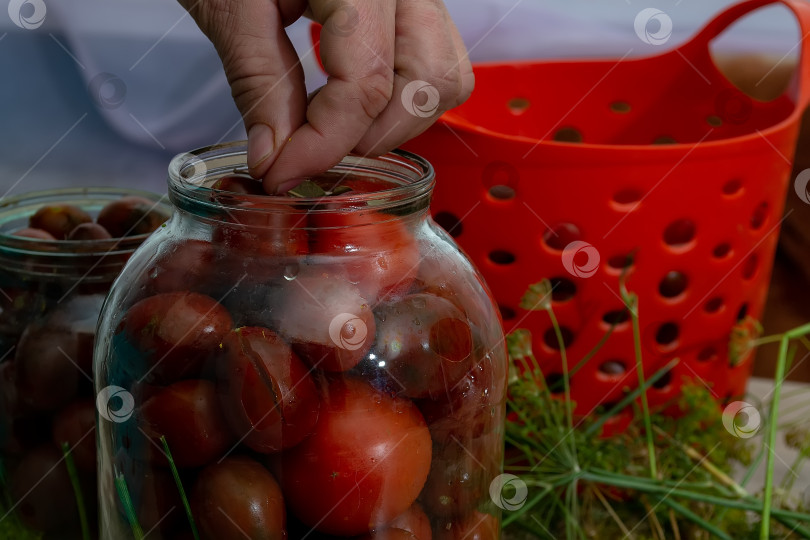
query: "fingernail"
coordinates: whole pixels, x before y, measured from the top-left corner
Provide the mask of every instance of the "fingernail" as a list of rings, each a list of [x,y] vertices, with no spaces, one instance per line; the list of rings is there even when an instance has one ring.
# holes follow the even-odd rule
[[[247,163],[250,169],[257,167],[273,153],[274,149],[274,134],[272,129],[266,124],[258,123],[252,126],[249,131],[248,136]]]

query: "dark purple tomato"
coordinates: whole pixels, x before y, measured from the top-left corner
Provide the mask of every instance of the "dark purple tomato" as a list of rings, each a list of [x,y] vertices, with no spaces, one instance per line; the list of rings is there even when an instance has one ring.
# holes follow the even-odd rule
[[[17,514],[25,524],[34,529],[47,532],[56,532],[78,522],[78,513],[74,491],[61,452],[50,443],[36,448],[26,454],[10,474],[9,490]]]
[[[317,389],[306,367],[285,342],[269,329],[256,327],[245,327],[232,331],[223,342],[224,352],[218,372],[218,387],[223,400],[223,407],[232,429],[247,446],[257,452],[270,453],[294,446],[311,433],[318,418],[319,403]]]
[[[179,242],[172,242],[163,247],[156,257],[150,264],[144,274],[144,287],[148,294],[192,291],[207,294],[214,292],[219,297],[223,290],[216,282],[226,282],[228,277],[223,275],[220,269],[225,261],[222,251],[209,242],[195,239],[185,239]],[[234,278],[230,276],[232,282]]]
[[[436,527],[436,533],[433,537],[437,540],[496,540],[501,537],[499,524],[497,519],[492,515],[479,512],[476,511],[463,519],[439,522]]]
[[[74,228],[67,236],[67,240],[79,241],[100,240],[112,238],[111,234],[102,226],[95,223],[83,223]]]
[[[57,240],[51,233],[42,229],[32,228],[29,227],[20,229],[12,233],[13,236],[36,239],[43,240]]]
[[[95,431],[96,409],[95,401],[91,399],[77,400],[58,412],[54,419],[52,428],[53,440],[57,447],[61,448],[62,443],[67,443],[77,467],[85,471],[95,474],[96,468],[96,436]]]
[[[147,380],[156,380],[165,384],[183,378],[200,376],[207,362],[219,352],[219,347],[226,334],[231,330],[232,322],[229,312],[213,298],[193,292],[161,293],[139,301],[128,310],[119,326],[127,337],[145,356],[144,372],[136,375]]]
[[[273,475],[259,463],[247,457],[235,456],[210,465],[201,472],[191,494],[192,511],[202,539],[207,540],[219,540],[229,538],[249,538],[253,540],[287,540],[285,508],[281,490]]]
[[[380,306],[375,310],[377,331],[374,353],[379,364],[399,386],[404,395],[414,398],[440,397],[448,394],[468,372],[473,366],[473,342],[470,328],[464,315],[448,300],[429,294],[413,294],[397,302]]]
[[[115,238],[151,233],[159,227],[168,217],[156,208],[156,203],[145,198],[137,196],[126,196],[111,202],[101,209],[97,218],[96,222],[103,227]]]
[[[356,540],[422,540],[411,532],[400,528],[391,527],[373,531],[367,534],[356,537]]]
[[[432,532],[430,520],[418,502],[415,502],[409,509],[389,523],[384,527],[390,529],[398,529],[406,531],[410,533],[418,540],[432,540]]]
[[[356,287],[338,274],[322,271],[311,270],[299,274],[296,279],[284,284],[279,315],[276,324],[280,334],[291,344],[294,351],[312,367],[333,372],[349,370],[359,363],[369,350],[375,336],[375,320],[369,304]]]
[[[174,383],[157,392],[144,403],[136,413],[139,425],[147,437],[150,437],[159,449],[163,448],[160,437],[165,436],[174,460],[178,467],[197,467],[207,464],[224,454],[234,443],[235,439],[221,411],[214,384],[209,381],[189,379]],[[161,449],[151,454],[157,463],[164,464],[168,463]]]
[[[75,227],[83,223],[88,223],[92,222],[91,216],[81,209],[75,206],[67,204],[56,204],[40,207],[29,219],[29,227],[46,231],[54,237],[59,240],[65,239]]]

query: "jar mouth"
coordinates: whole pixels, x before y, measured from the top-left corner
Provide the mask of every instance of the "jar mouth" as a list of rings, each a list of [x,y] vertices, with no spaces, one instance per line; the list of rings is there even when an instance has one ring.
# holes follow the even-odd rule
[[[398,149],[375,158],[350,155],[321,175],[339,176],[344,178],[353,176],[368,177],[393,183],[395,187],[369,192],[352,192],[324,197],[295,197],[265,194],[260,195],[235,193],[216,189],[211,186],[224,176],[235,174],[247,175],[247,141],[242,140],[204,147],[174,156],[169,166],[169,192],[175,205],[184,206],[178,199],[218,208],[231,207],[241,210],[276,211],[305,210],[309,212],[328,212],[373,207],[377,210],[384,210],[402,206],[420,199],[428,199],[435,182],[434,168],[423,158],[415,154]],[[329,204],[323,205],[325,198]]]
[[[26,193],[3,199],[0,203],[0,252],[21,255],[35,255],[53,257],[73,257],[79,254],[86,256],[114,255],[133,252],[151,233],[146,233],[119,238],[86,240],[52,240],[15,236],[12,232],[28,226],[28,218],[40,207],[50,204],[69,204],[80,207],[94,217],[103,206],[125,196],[139,196],[151,201],[168,217],[172,214],[166,196],[139,190],[124,188],[96,187],[81,187],[46,190]]]

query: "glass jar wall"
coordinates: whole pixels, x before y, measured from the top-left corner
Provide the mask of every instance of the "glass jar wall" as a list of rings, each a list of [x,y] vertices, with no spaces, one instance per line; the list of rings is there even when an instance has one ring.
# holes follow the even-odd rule
[[[143,242],[149,232],[165,220],[171,210],[156,195],[133,190],[101,188],[79,188],[37,192],[6,199],[0,205],[0,463],[3,494],[0,533],[4,538],[28,538],[26,530],[50,538],[82,538],[82,515],[87,531],[93,534],[96,528],[96,411],[92,381],[93,343],[98,316],[107,291],[133,251]],[[101,222],[120,238],[96,238]],[[79,233],[65,239],[68,230],[81,225]]]
[[[489,497],[489,485],[501,472],[507,358],[501,326],[486,285],[452,240],[429,218],[428,207],[434,180],[431,167],[419,157],[399,151],[376,159],[347,157],[336,167],[293,191],[304,198],[263,195],[259,183],[245,175],[245,143],[230,143],[178,156],[169,167],[169,195],[175,210],[170,221],[137,251],[114,286],[102,314],[94,359],[99,406],[99,487],[102,538],[119,540],[150,531],[149,538],[371,538],[384,533],[386,538],[499,538],[500,513]]]

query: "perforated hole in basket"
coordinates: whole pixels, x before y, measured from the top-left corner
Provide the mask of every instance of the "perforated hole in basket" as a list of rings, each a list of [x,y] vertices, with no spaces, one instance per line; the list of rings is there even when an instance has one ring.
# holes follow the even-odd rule
[[[544,232],[542,239],[543,243],[551,249],[558,251],[563,251],[570,243],[581,239],[581,233],[578,227],[571,223],[561,223],[551,227]]]
[[[433,217],[434,221],[444,229],[451,236],[455,238],[459,237],[463,231],[463,225],[459,218],[453,213],[446,211],[439,211]]]

